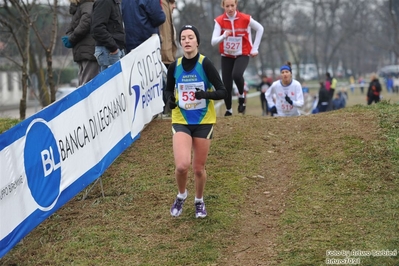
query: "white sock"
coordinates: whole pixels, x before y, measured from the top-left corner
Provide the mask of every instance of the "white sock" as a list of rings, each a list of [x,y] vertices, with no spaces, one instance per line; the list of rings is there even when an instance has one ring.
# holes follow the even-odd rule
[[[227,109],[226,111],[230,112],[231,113],[232,113],[232,109]]]
[[[240,93],[239,98],[245,98],[245,94],[241,94]]]
[[[183,194],[179,192],[177,196],[178,198],[182,199],[186,199],[187,197],[187,193],[188,195],[187,190],[185,190],[185,192]]]
[[[203,198],[196,198],[195,196],[195,203],[199,202],[203,202]]]

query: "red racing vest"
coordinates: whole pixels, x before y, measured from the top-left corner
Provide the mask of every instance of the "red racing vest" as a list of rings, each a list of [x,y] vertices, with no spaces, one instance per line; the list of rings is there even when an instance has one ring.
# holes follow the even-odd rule
[[[252,40],[250,40],[250,30],[249,25],[251,16],[237,11],[233,24],[229,19],[226,13],[223,14],[217,17],[215,20],[220,26],[222,30],[221,35],[227,30],[231,30],[233,34],[219,44],[219,52],[223,55],[234,58],[240,55],[250,55],[252,48]],[[239,37],[237,38],[228,38],[230,37]]]

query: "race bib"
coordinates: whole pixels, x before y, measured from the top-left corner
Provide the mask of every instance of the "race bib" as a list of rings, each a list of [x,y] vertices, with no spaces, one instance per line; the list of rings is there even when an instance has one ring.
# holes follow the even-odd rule
[[[199,100],[195,98],[196,87],[197,88],[205,91],[205,87],[203,82],[196,82],[194,83],[179,83],[178,85],[179,91],[178,89],[179,97],[179,108],[181,108],[187,110],[194,110],[201,109],[206,107],[206,100],[204,99]]]
[[[281,109],[284,113],[288,113],[291,112],[291,111],[294,107],[291,105],[287,103],[282,103],[281,105]]]
[[[226,54],[235,56],[242,55],[242,37],[226,37],[228,38],[224,40],[224,53]]]

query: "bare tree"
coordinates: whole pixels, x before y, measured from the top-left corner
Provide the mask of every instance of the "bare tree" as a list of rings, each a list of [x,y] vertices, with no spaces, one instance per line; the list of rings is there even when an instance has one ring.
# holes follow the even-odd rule
[[[280,51],[277,54],[282,55],[281,50],[281,45],[276,43],[278,43],[281,35],[281,21],[283,20],[279,15],[283,9],[284,5],[288,2],[284,0],[251,0],[247,1],[240,1],[239,6],[240,10],[252,16],[257,21],[263,25],[264,31],[259,49],[259,54],[252,63],[258,62],[258,65],[252,65],[257,71],[264,75],[266,68],[274,69],[284,61],[288,60],[284,56],[276,56],[276,51]]]
[[[21,70],[22,74],[21,78],[22,90],[22,94],[19,107],[21,120],[25,119],[26,115],[26,105],[28,82],[29,75],[28,72],[29,43],[30,22],[26,17],[20,16],[21,12],[21,8],[28,8],[27,6],[23,6],[15,5],[15,1],[12,0],[4,2],[4,16],[0,17],[0,25],[11,35],[9,41],[14,41],[21,59],[21,61],[17,60],[1,51],[1,55],[7,58],[14,63]]]
[[[37,58],[32,52],[30,48],[30,42],[36,42],[30,39],[30,33],[33,32],[36,37],[37,41],[45,52],[47,68],[47,85],[43,86],[40,91],[40,95],[39,99],[43,107],[55,101],[55,85],[53,75],[52,58],[57,36],[58,26],[57,10],[58,8],[58,0],[53,0],[53,4],[46,7],[50,10],[52,18],[50,34],[42,30],[42,25],[36,26],[40,14],[35,11],[41,10],[40,6],[35,0],[31,1],[4,0],[1,13],[5,15],[0,18],[1,27],[7,30],[7,34],[11,37],[8,46],[12,47],[16,46],[21,60],[16,60],[11,56],[6,55],[6,50],[1,51],[1,55],[7,58],[17,66],[22,72],[21,85],[22,83],[22,96],[20,102],[20,119],[25,119],[27,103],[27,93],[29,77],[29,67],[35,66],[35,60],[41,62],[42,58]],[[48,88],[50,88],[50,96]]]
[[[316,65],[317,70],[323,68],[324,72],[330,71],[334,72],[337,68],[346,59],[340,56],[340,51],[346,44],[350,42],[353,37],[361,31],[362,17],[365,4],[364,1],[332,0],[303,0],[302,3],[305,4],[311,15],[309,18],[310,20],[303,22],[309,24],[299,35],[312,42],[308,42],[308,49],[307,54],[311,53],[313,61]],[[297,26],[299,21],[294,21]]]
[[[25,16],[29,18],[32,28],[40,44],[45,52],[46,59],[47,65],[47,72],[48,82],[50,90],[50,102],[48,101],[48,97],[44,97],[43,106],[45,106],[55,101],[55,85],[53,77],[53,62],[52,58],[57,36],[58,26],[57,12],[58,6],[58,0],[53,0],[53,5],[49,5],[50,9],[52,10],[51,15],[52,13],[52,24],[50,38],[46,44],[40,32],[35,24],[36,18],[30,19],[29,13],[24,13]],[[47,90],[45,90],[44,93],[45,96],[48,96]]]
[[[399,57],[399,2],[397,1],[389,0],[388,2],[389,16],[392,27],[392,38],[390,43],[391,45],[390,49],[395,55],[395,60],[396,62]]]
[[[308,59],[307,56],[309,49],[308,50],[309,45],[308,40],[312,37],[311,19],[304,10],[298,9],[296,11],[292,11],[292,17],[289,25],[282,35],[290,53],[293,62],[297,70],[294,77],[298,80],[301,80],[301,65],[307,63]]]

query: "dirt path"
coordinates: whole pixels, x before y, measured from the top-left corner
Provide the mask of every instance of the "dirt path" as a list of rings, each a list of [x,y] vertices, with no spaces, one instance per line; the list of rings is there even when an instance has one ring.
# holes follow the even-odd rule
[[[265,163],[261,165],[258,174],[254,173],[247,177],[249,182],[255,182],[251,191],[246,197],[246,201],[243,205],[241,214],[243,218],[239,224],[240,232],[233,240],[235,244],[227,249],[223,262],[226,265],[277,265],[276,239],[281,232],[278,226],[278,221],[285,208],[285,201],[288,195],[289,181],[290,183],[292,173],[296,168],[296,154],[290,151],[294,142],[294,138],[290,141],[283,140],[279,135],[289,129],[289,124],[293,122],[293,119],[286,120],[280,119],[276,124],[276,119],[268,117],[261,119],[253,117],[247,117],[247,119],[233,125],[236,130],[239,126],[246,130],[251,127],[251,136],[258,136],[251,139],[257,143],[250,143],[251,147],[261,147],[257,155],[263,157]],[[228,122],[220,118],[215,132],[220,128],[226,128]],[[253,119],[257,119],[260,124],[259,128],[252,127]]]
[[[260,129],[249,125],[254,124],[253,118],[249,118],[233,125],[236,129],[240,127],[250,129],[251,135],[259,136],[262,141],[251,143],[251,147],[262,146],[262,152],[257,156],[262,156],[265,163],[261,166],[259,177],[248,177],[256,182],[250,194],[246,196],[246,201],[242,208],[242,219],[240,225],[240,232],[234,239],[235,245],[229,247],[224,257],[224,265],[278,265],[276,245],[278,237],[282,235],[282,230],[279,226],[279,220],[294,188],[292,179],[303,155],[311,150],[316,150],[320,153],[332,154],[340,151],[340,139],[350,135],[368,141],[377,137],[377,132],[372,132],[371,128],[378,128],[377,120],[372,114],[360,113],[347,113],[336,112],[327,114],[322,114],[292,118],[264,118],[255,123],[261,123]],[[225,120],[220,119],[217,127],[224,128],[228,127]],[[364,131],[365,123],[370,126],[370,130]]]

